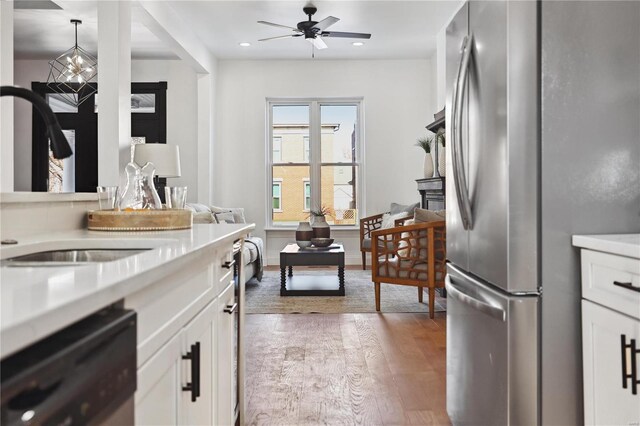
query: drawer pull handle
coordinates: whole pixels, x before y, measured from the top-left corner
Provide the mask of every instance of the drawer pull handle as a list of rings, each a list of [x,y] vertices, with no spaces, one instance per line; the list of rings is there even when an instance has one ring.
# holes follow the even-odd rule
[[[226,307],[223,311],[227,313],[232,314],[236,311],[238,307],[238,303],[234,303],[233,305],[226,305]]]
[[[636,396],[638,385],[640,382],[637,377],[638,373],[637,362],[637,356],[640,352],[640,349],[636,349],[636,340],[631,338],[628,344],[626,342],[626,336],[622,333],[621,338],[622,375],[622,380],[623,378],[622,387],[626,390],[628,386],[627,380],[630,378],[632,394]],[[630,362],[630,366],[626,365]]]
[[[235,263],[235,259],[230,261],[225,261],[222,266],[223,267],[227,269],[229,269],[233,268],[236,262]]]
[[[612,283],[616,286],[618,286],[627,289],[638,292],[640,292],[640,287],[637,287],[633,286],[631,282],[623,282],[615,281]]]
[[[191,401],[195,402],[200,395],[200,342],[196,342],[195,344],[191,345],[191,351],[187,352],[187,354],[182,356],[182,360],[191,360],[191,382],[182,387],[183,391],[191,391]]]

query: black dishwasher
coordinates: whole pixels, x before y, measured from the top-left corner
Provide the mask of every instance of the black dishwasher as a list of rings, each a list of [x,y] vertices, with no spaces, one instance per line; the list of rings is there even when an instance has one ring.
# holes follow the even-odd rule
[[[0,399],[1,405],[0,424],[5,425],[25,425],[133,424],[133,396],[136,389],[136,315],[134,311],[117,308],[109,308],[94,314],[62,330],[3,360],[0,364]]]

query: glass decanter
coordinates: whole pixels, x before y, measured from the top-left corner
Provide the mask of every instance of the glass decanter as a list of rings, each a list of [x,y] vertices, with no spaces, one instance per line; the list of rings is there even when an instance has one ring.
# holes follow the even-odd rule
[[[142,167],[138,166],[135,162],[129,162],[125,168],[127,176],[127,183],[120,201],[120,210],[131,209],[139,210],[142,209],[162,209],[162,205],[158,194],[155,188],[153,180],[155,172],[155,164],[148,162]]]

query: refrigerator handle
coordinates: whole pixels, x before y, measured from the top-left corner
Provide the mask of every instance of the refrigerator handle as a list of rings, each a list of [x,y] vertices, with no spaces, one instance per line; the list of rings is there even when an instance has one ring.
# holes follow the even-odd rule
[[[449,296],[476,309],[476,310],[488,315],[503,322],[506,322],[506,313],[504,309],[492,305],[483,301],[477,299],[461,291],[453,282],[450,274],[447,274],[445,278],[445,286]]]
[[[452,146],[453,172],[455,184],[457,201],[462,220],[463,226],[465,230],[472,229],[473,225],[471,206],[464,165],[464,160],[462,150],[462,108],[464,101],[464,96],[473,41],[473,33],[463,39],[461,50],[461,59],[453,91],[452,132],[453,141]]]

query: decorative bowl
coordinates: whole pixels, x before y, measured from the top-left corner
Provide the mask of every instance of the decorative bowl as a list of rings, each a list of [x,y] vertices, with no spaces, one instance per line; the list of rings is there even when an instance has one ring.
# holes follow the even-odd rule
[[[310,247],[312,245],[311,241],[305,241],[297,240],[296,242],[299,247],[303,249],[306,248]]]
[[[334,239],[330,238],[312,238],[311,240],[311,244],[316,247],[327,247],[331,245],[334,241]]]

